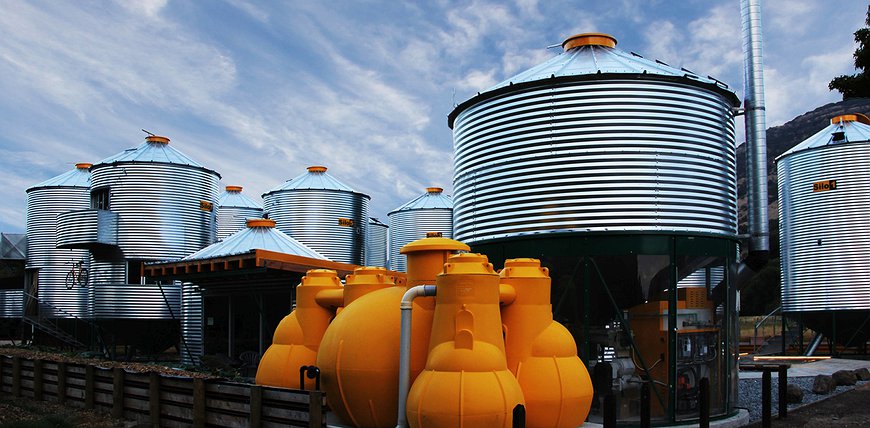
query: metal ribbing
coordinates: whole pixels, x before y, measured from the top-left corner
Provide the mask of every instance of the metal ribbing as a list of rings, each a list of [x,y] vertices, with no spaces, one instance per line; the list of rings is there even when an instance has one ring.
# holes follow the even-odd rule
[[[747,151],[747,160],[746,169],[748,204],[748,221],[751,251],[769,251],[768,198],[768,178],[766,136],[766,124],[764,94],[761,16],[760,0],[740,0],[741,8],[743,41],[745,94],[744,105],[746,112],[745,122]]]
[[[217,236],[217,240],[222,240],[231,235],[241,230],[245,229],[247,218],[261,218],[263,214],[263,210],[259,208],[224,206],[216,207]]]
[[[94,244],[117,245],[117,214],[113,212],[104,210],[89,209],[66,212],[58,215],[57,220],[57,248],[73,248],[77,246]]]
[[[98,319],[165,319],[180,318],[181,285],[172,284],[162,285],[163,293],[158,285],[154,284],[139,285],[135,284],[96,284],[88,287],[89,303],[89,316]]]
[[[8,289],[6,290],[0,290],[0,318],[21,318],[23,315],[23,290],[19,289]]]
[[[866,213],[870,202],[870,141],[829,146],[797,152],[778,159],[781,276],[782,305],[785,312],[870,308],[870,216]],[[836,190],[813,192],[813,182],[836,180]]]
[[[366,236],[366,266],[372,266],[387,267],[387,242],[388,226],[374,218],[371,218],[368,224],[368,228]]]
[[[264,210],[276,223],[277,228],[333,261],[361,265],[365,260],[365,237],[368,224],[368,212],[369,196],[358,193],[328,190],[288,190],[272,192],[264,195]],[[351,219],[353,226],[344,226],[339,219]]]
[[[678,281],[678,288],[691,287],[705,287],[709,286],[713,287],[719,284],[724,278],[724,266],[715,266],[708,268],[703,268],[695,271]],[[708,275],[709,277],[709,285],[708,282]]]
[[[203,210],[201,202],[211,203],[213,208],[216,204],[218,195],[218,174],[199,168],[180,165],[155,163],[122,163],[118,164],[98,164],[92,168],[92,189],[108,186],[111,190],[109,206],[111,211],[118,213],[118,244],[127,259],[165,260],[181,258],[215,242],[215,224],[213,211]]]
[[[730,101],[718,94],[693,85],[652,79],[583,80],[521,90],[485,100],[459,113],[454,125],[455,168],[454,183],[454,237],[468,243],[498,238],[546,232],[590,231],[672,231],[713,234],[733,237],[737,232],[735,135]]]
[[[65,284],[66,277],[75,262],[83,261],[86,268],[89,254],[86,250],[56,248],[57,234],[57,216],[67,211],[88,208],[90,201],[88,187],[42,187],[29,190],[27,194],[27,213],[26,218],[27,250],[28,255],[26,265],[27,269],[37,269],[37,290],[31,290],[40,300],[62,310],[52,315],[46,315],[59,317],[84,316],[87,308],[87,294],[85,289],[81,287],[67,288]]]
[[[181,346],[182,363],[188,365],[198,365],[200,357],[204,354],[203,331],[203,304],[202,293],[197,285],[190,283],[183,283],[181,289],[181,306],[180,310],[181,328],[181,335],[183,339]]]
[[[118,258],[114,259],[102,258],[96,258],[92,256],[90,259],[89,272],[89,284],[92,285],[96,284],[100,285],[105,284],[127,284],[127,264],[125,260]]]
[[[418,210],[408,210],[396,211],[389,214],[389,256],[390,270],[406,272],[406,256],[400,253],[401,248],[412,241],[425,238],[427,232],[441,232],[444,238],[453,238],[453,224],[452,220],[453,212],[448,209],[422,209]]]

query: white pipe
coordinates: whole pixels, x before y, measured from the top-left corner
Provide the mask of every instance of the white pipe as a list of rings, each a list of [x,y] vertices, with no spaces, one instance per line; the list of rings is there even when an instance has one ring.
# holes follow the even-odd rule
[[[410,387],[410,361],[411,339],[411,319],[413,304],[413,300],[418,297],[436,296],[436,287],[432,285],[420,285],[408,289],[402,298],[400,307],[401,311],[401,325],[399,375],[398,406],[398,411],[397,428],[405,428],[408,426],[407,422],[406,411],[407,399]]]

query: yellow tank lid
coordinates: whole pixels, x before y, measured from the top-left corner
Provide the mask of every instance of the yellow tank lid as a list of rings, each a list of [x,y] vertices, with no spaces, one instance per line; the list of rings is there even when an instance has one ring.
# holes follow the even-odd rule
[[[831,119],[831,124],[839,124],[843,122],[857,122],[870,125],[870,118],[863,114],[859,113],[855,113],[851,114],[848,114],[836,116]]]
[[[307,271],[305,276],[303,276],[299,286],[305,286],[309,287],[313,286],[324,287],[342,286],[335,270],[325,269],[313,269],[308,271]]]
[[[240,192],[244,189],[243,188],[242,186],[229,185],[225,187],[225,190],[229,192]]]
[[[275,220],[270,219],[266,219],[260,218],[255,219],[247,219],[246,222],[247,227],[251,228],[256,227],[263,227],[274,228],[276,224]]]
[[[488,259],[485,255],[476,253],[462,253],[451,255],[444,266],[444,274],[495,274],[491,263],[488,262]]]
[[[94,165],[91,163],[76,163],[75,166],[78,169],[89,169],[89,168]]]
[[[307,171],[313,173],[322,173],[326,172],[328,168],[324,166],[320,166],[314,165],[316,166],[311,166],[307,167]]]
[[[167,137],[152,135],[147,137],[146,138],[147,143],[148,142],[164,144],[168,144],[171,140]]]
[[[400,254],[407,254],[412,252],[425,251],[470,251],[470,247],[462,242],[439,236],[430,237],[427,232],[427,237],[425,238],[413,241],[407,244],[400,249]]]
[[[617,45],[617,41],[615,37],[611,35],[603,33],[583,33],[579,34],[576,34],[567,38],[561,45],[566,52],[572,49],[583,46],[603,46],[613,48]]]
[[[548,269],[541,267],[540,259],[530,258],[517,258],[505,260],[504,267],[500,272],[500,276],[503,278],[549,278]]]

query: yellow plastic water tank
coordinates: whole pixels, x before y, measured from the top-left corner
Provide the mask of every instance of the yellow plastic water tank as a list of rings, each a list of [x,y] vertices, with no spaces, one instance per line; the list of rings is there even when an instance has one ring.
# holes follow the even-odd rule
[[[507,368],[499,309],[499,278],[484,255],[464,253],[451,256],[436,281],[437,295],[429,353],[425,369],[413,383],[407,400],[407,414],[410,427],[510,427],[512,423],[512,412],[516,405],[523,404],[523,395],[517,380]]]
[[[407,255],[407,282],[401,281],[402,286],[388,287],[368,292],[356,298],[336,316],[323,338],[317,359],[322,375],[323,386],[330,406],[341,420],[356,427],[395,427],[397,420],[397,410],[400,327],[400,301],[407,288],[420,284],[432,285],[448,257],[458,251],[468,251],[469,247],[461,242],[439,237],[427,237],[407,244],[401,251]],[[412,320],[412,359],[412,381],[425,365],[431,329],[434,304],[434,298],[416,300]],[[353,291],[361,277],[347,280],[348,294],[358,294]]]
[[[268,348],[260,362],[255,380],[256,384],[299,389],[299,367],[307,365],[314,365],[321,340],[337,308],[335,304],[336,298],[342,295],[342,285],[334,270],[317,269],[308,271],[296,289],[296,309],[281,321],[275,331],[272,345]],[[313,389],[316,381],[305,378],[305,389]],[[320,305],[324,302],[327,306]]]
[[[526,426],[532,428],[578,427],[588,416],[593,394],[592,384],[587,369],[577,355],[575,341],[566,328],[553,320],[550,299],[550,278],[547,271],[536,258],[508,259],[500,274],[502,284],[512,286],[516,297],[512,303],[503,307],[501,312],[505,333],[505,347],[508,367],[516,377],[523,391],[526,403]]]

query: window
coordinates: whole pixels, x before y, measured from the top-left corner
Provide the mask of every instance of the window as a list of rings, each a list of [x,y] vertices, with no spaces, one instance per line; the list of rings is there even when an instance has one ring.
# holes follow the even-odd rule
[[[91,190],[91,209],[106,210],[110,209],[109,199],[110,199],[110,187],[101,187]]]

